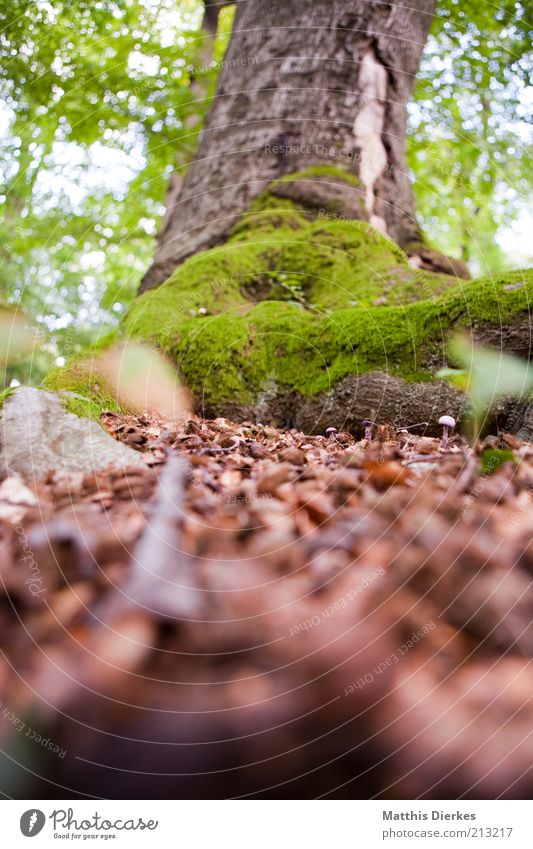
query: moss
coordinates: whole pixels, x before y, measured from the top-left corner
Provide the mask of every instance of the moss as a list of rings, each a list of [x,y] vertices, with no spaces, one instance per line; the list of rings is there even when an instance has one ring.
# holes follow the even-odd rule
[[[464,324],[473,324],[477,322],[484,322],[496,325],[509,320],[518,313],[530,311],[533,293],[533,270],[523,270],[488,276],[472,281],[458,280],[455,286],[441,299],[441,310],[451,317],[456,317]]]
[[[243,309],[238,306],[220,313],[200,317],[176,318],[175,335],[166,330],[163,335],[151,324],[150,335],[174,357],[183,376],[198,398],[212,405],[227,399],[250,404],[270,381],[307,397],[325,391],[346,375],[382,369],[411,381],[430,380],[433,375],[430,353],[454,327],[480,322],[497,325],[499,321],[526,310],[533,293],[533,278],[531,273],[521,289],[506,291],[509,278],[488,279],[459,284],[439,297],[431,297],[412,303],[379,306],[367,305],[362,297],[357,308],[350,305],[326,311],[303,307],[301,303],[266,300]],[[145,335],[148,321],[159,314],[157,289],[131,312],[127,329],[134,335]]]
[[[91,347],[91,351],[97,352],[106,349],[112,345],[118,340],[120,339],[121,333],[120,329],[116,328],[105,333],[95,341],[92,342]]]
[[[145,340],[153,340],[167,351],[188,332],[190,321],[198,316],[198,309],[212,315],[251,307],[256,300],[294,300],[323,313],[347,306],[395,306],[416,301],[422,291],[436,295],[455,283],[455,278],[444,275],[429,275],[411,268],[403,251],[389,239],[382,236],[365,222],[324,218],[308,221],[297,204],[270,196],[258,200],[224,245],[191,257],[161,286],[142,295],[134,303],[125,321],[126,332]]]
[[[8,387],[3,390],[0,391],[0,411],[5,401],[9,396],[13,394],[13,390],[14,391],[12,387]]]
[[[280,228],[296,231],[305,226],[316,217],[316,213],[306,209],[296,202],[286,198],[277,197],[266,191],[258,196],[250,205],[234,227],[231,234],[230,241],[239,241],[246,238],[250,235],[256,236],[261,233],[274,231]]]
[[[310,180],[320,180],[325,182],[324,177],[339,183],[346,183],[352,187],[359,187],[359,179],[344,169],[329,165],[318,165],[305,170],[286,175],[276,180],[253,201],[234,227],[231,236],[232,241],[239,241],[250,236],[256,236],[268,231],[283,230],[299,230],[321,215],[322,210],[311,207],[284,196],[278,196],[274,193],[276,189],[289,183],[295,183]],[[335,215],[335,205],[324,202],[324,206],[331,209],[329,214]]]
[[[205,399],[211,404],[227,399],[248,403],[258,396],[269,381],[306,396],[328,390],[332,384],[349,374],[358,374],[378,368],[414,381],[433,377],[423,353],[453,327],[470,321],[475,307],[476,320],[492,323],[497,303],[502,315],[523,307],[514,293],[501,293],[497,299],[492,280],[481,285],[481,293],[473,293],[474,282],[453,296],[394,307],[343,308],[326,314],[303,308],[300,304],[265,301],[246,311],[233,310],[184,323],[180,337],[168,350],[173,355],[184,378],[200,400]],[[533,283],[529,284],[529,295],[533,294]]]
[[[357,176],[353,174],[342,167],[326,164],[310,166],[310,167],[298,172],[293,172],[283,176],[274,181],[272,185],[275,186],[280,183],[326,178],[338,181],[340,180],[357,187],[361,184]]]
[[[90,398],[84,398],[75,394],[72,395],[65,393],[61,396],[62,400],[62,406],[68,411],[81,418],[88,418],[100,422],[100,415],[104,409],[110,409],[106,406],[102,407],[95,401]]]
[[[123,410],[114,396],[111,388],[104,377],[98,370],[98,364],[96,360],[81,360],[73,361],[62,368],[57,368],[50,372],[43,383],[43,388],[65,393],[62,397],[63,403],[67,410],[80,417],[90,418],[99,421],[101,412],[108,410],[119,412]],[[74,395],[66,395],[67,392]]]
[[[306,397],[325,392],[344,376],[380,369],[412,381],[430,380],[444,362],[432,363],[436,352],[455,327],[477,324],[498,327],[502,322],[527,311],[533,294],[533,272],[519,272],[473,281],[412,269],[402,249],[364,222],[328,215],[311,215],[303,205],[265,192],[253,203],[225,244],[197,254],[183,263],[164,284],[137,297],[123,323],[123,334],[157,345],[174,359],[179,371],[201,404],[204,400],[211,409],[222,402],[253,403],[273,384]],[[71,390],[101,409],[118,407],[95,368],[76,363],[57,371],[46,381],[51,388]]]
[[[348,219],[367,219],[366,210],[365,195],[358,178],[347,170],[337,166],[320,164],[299,172],[292,172],[276,179],[269,186],[267,191],[274,196],[290,199],[301,206],[309,218],[315,218],[320,214],[339,215]]]
[[[212,403],[230,398],[250,403],[270,380],[306,397],[329,389],[331,384],[348,374],[356,374],[388,365],[391,372],[411,373],[413,379],[421,379],[416,364],[416,350],[431,323],[438,324],[430,303],[407,306],[399,321],[398,308],[343,309],[326,315],[303,309],[298,305],[268,301],[257,305],[246,315],[228,314],[216,316],[191,330],[184,345],[178,345],[174,352],[181,372],[198,397],[207,399]]]

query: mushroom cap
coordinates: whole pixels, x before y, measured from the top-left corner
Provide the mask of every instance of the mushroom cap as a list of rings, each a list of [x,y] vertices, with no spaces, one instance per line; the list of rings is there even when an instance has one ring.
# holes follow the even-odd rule
[[[326,434],[332,433],[336,433],[337,432],[337,428],[333,427],[328,427],[326,430]]]
[[[452,428],[455,427],[456,421],[452,416],[448,415],[442,415],[439,419],[438,421],[439,425],[447,426]]]

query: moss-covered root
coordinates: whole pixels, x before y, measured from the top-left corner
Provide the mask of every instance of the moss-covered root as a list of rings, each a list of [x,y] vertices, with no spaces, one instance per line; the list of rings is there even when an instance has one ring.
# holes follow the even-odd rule
[[[517,277],[479,280],[456,286],[441,296],[396,306],[355,304],[348,307],[328,310],[298,302],[264,301],[254,304],[237,303],[217,313],[184,314],[171,312],[172,288],[158,290],[139,299],[130,313],[126,325],[127,331],[135,337],[150,338],[174,357],[185,379],[197,397],[202,398],[214,409],[219,402],[231,400],[252,404],[269,381],[305,397],[327,392],[340,380],[350,374],[358,375],[378,369],[412,382],[429,380],[446,362],[446,340],[454,328],[474,326],[477,338],[527,356],[529,345],[529,301],[533,295],[533,279],[530,272],[517,290],[509,282]],[[162,313],[170,316],[166,322],[159,320]]]
[[[529,304],[533,296],[533,273],[527,272],[468,281],[414,269],[401,249],[362,221],[350,220],[329,209],[309,207],[274,188],[257,199],[242,218],[227,243],[189,258],[163,285],[137,298],[123,324],[123,334],[156,344],[171,356],[196,397],[200,409],[210,414],[225,413],[311,426],[332,399],[337,399],[327,415],[348,422],[371,414],[408,420],[428,419],[434,412],[460,412],[462,397],[438,384],[438,390],[429,385],[436,371],[447,364],[446,341],[455,328],[473,328],[478,339],[526,356],[529,352]],[[53,388],[68,389],[110,407],[115,400],[106,396],[105,383],[87,367],[75,365],[52,376],[47,383]]]
[[[477,339],[527,356],[529,344],[528,300],[533,296],[533,279],[529,273],[516,289],[516,278],[486,279],[454,288],[440,297],[398,307],[352,307],[327,312],[308,308],[298,303],[267,301],[214,314],[180,317],[171,314],[168,323],[151,327],[150,337],[175,357],[179,370],[195,394],[199,409],[209,415],[225,414],[304,427],[309,430],[321,429],[325,421],[353,428],[365,417],[404,422],[436,419],[444,411],[460,416],[463,397],[441,382],[431,382],[436,370],[447,364],[446,341],[455,328],[474,326]],[[113,409],[115,401],[104,392],[102,379],[88,366],[75,365],[57,372],[47,381],[50,387],[68,389]],[[154,302],[160,299],[159,290],[139,301],[128,318],[129,333],[145,338],[144,322],[161,314]]]

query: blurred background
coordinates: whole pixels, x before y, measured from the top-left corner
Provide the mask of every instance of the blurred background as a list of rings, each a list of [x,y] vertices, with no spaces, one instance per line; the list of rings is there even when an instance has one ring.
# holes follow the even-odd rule
[[[71,0],[65,3],[42,0],[5,0],[0,10],[0,305],[17,305],[43,332],[44,345],[29,357],[8,365],[0,389],[16,381],[38,383],[47,371],[114,330],[132,299],[152,255],[172,171],[185,168],[193,155],[231,30],[235,6],[223,7],[211,61],[205,63],[205,35],[202,29],[203,3],[198,0]],[[533,92],[528,75],[530,36],[524,3],[506,0],[497,7],[474,0],[445,0],[439,3],[409,113],[408,150],[420,220],[429,241],[445,253],[465,260],[474,275],[533,265],[533,247],[528,234],[532,219],[530,202],[533,174],[527,151],[533,135],[530,121]]]

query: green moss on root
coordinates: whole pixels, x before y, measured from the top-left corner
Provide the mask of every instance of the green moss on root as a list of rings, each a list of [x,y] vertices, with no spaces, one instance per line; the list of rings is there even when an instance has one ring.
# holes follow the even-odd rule
[[[287,174],[279,178],[272,183],[273,186],[280,183],[287,182],[293,182],[316,179],[327,178],[337,182],[343,181],[353,186],[357,187],[361,184],[359,178],[345,169],[338,166],[323,164],[311,166],[304,170]]]
[[[161,302],[156,290],[133,308],[126,327],[132,335],[146,338],[146,334],[173,356],[183,377],[199,399],[205,399],[212,405],[228,399],[250,404],[262,392],[269,381],[306,396],[328,391],[331,385],[347,375],[382,369],[411,381],[430,380],[433,375],[429,354],[440,347],[452,329],[477,323],[496,325],[527,309],[533,293],[532,274],[520,290],[506,291],[506,279],[488,279],[459,284],[441,296],[393,306],[369,306],[360,301],[358,305],[325,311],[306,307],[296,302],[268,301],[246,306],[238,305],[221,313],[178,319],[173,330],[167,326],[161,334],[150,321],[161,310],[152,301]]]
[[[410,381],[430,380],[442,363],[443,343],[455,327],[478,325],[497,326],[528,310],[533,294],[533,272],[519,272],[473,281],[412,269],[403,250],[365,223],[311,210],[295,202],[265,192],[250,206],[225,244],[188,258],[164,284],[137,297],[124,322],[122,334],[157,345],[174,359],[180,372],[200,403],[204,400],[211,409],[226,401],[253,405],[272,385],[308,397],[325,392],[345,376],[381,369]],[[75,364],[55,372],[47,381],[52,388],[71,390],[104,408],[118,409],[116,402],[105,389],[105,382],[90,368]],[[309,171],[286,179],[310,178]],[[338,176],[339,168],[326,175],[321,167],[320,176]]]
[[[365,222],[320,216],[311,221],[305,217],[305,210],[296,203],[266,194],[256,201],[237,226],[232,236],[224,245],[191,257],[161,286],[142,295],[135,302],[125,322],[126,331],[146,340],[152,339],[166,349],[180,340],[199,310],[210,315],[253,308],[256,300],[296,301],[308,309],[323,312],[354,306],[397,306],[417,301],[421,292],[436,296],[455,283],[455,278],[444,275],[432,275],[411,268],[403,251],[389,239],[382,236]]]

